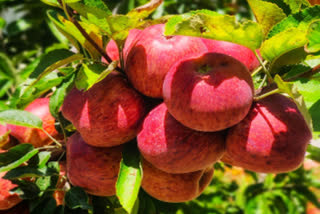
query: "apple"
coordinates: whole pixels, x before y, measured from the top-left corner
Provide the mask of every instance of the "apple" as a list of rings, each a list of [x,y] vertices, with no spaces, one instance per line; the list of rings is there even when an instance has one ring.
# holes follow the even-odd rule
[[[0,175],[0,213],[2,209],[3,210],[7,210],[13,207],[22,201],[18,194],[14,193],[13,194],[9,192],[14,188],[18,186],[17,185],[12,183],[11,181],[3,178],[7,172],[1,172]],[[0,154],[1,153],[5,152],[5,150],[0,150]]]
[[[172,66],[165,78],[163,85],[163,95],[164,101],[167,106],[169,112],[174,118],[185,126],[195,130],[209,132],[222,130],[232,126],[240,122],[248,113],[253,100],[254,90],[252,78],[247,68],[239,61],[234,58],[224,54],[216,53],[205,53],[195,57],[183,58]]]
[[[254,52],[250,49],[244,46],[237,44],[225,41],[214,40],[208,39],[202,39],[205,44],[207,47],[209,52],[220,53],[228,55],[232,57],[233,57],[241,62],[247,67],[249,71],[253,71],[254,70],[260,66],[260,64]]]
[[[49,133],[53,137],[57,139],[62,138],[55,128],[55,118],[50,114],[49,105],[49,98],[37,98],[25,108],[25,110],[37,116],[42,120],[43,124],[43,129]],[[14,125],[8,124],[7,128],[12,131],[9,133],[14,137],[21,143],[31,143],[35,147],[41,147],[52,143],[53,141],[41,130],[36,128],[32,128]]]
[[[7,210],[1,210],[0,213],[3,214],[27,214],[31,213],[29,211],[29,205],[27,201],[24,201]]]
[[[126,59],[128,51],[129,51],[134,44],[137,38],[141,31],[142,30],[136,29],[131,29],[125,42],[125,44],[123,50],[124,60]],[[113,61],[118,60],[119,60],[119,52],[118,47],[115,41],[114,40],[110,40],[107,45],[106,48],[106,52],[108,55]],[[103,57],[102,58],[102,62],[107,63],[108,63]]]
[[[282,173],[294,170],[302,164],[307,146],[312,137],[311,133],[303,117],[292,100],[280,94],[275,94],[255,102],[246,118],[228,131],[226,145],[226,152],[222,159],[223,162],[257,172],[270,173]]]
[[[119,73],[113,72],[104,79],[95,85],[87,91],[80,91],[76,88],[72,89],[65,99],[62,108],[62,113],[65,118],[72,122],[83,138],[85,142],[93,146],[102,147],[109,147],[119,145],[128,141],[136,137],[138,128],[144,117],[146,112],[146,109],[143,98],[131,87],[125,77]]]
[[[161,201],[177,203],[192,200],[199,196],[210,183],[212,179],[214,170],[212,166],[205,169],[193,172],[180,174],[175,174],[167,173],[158,169],[146,161],[144,159],[142,163],[143,172],[142,187],[148,194],[157,199]]]
[[[94,147],[87,144],[82,138],[80,134],[76,132],[68,139],[67,146],[67,176],[70,182],[75,186],[81,187],[90,194],[98,196],[111,196],[115,194],[115,186],[119,170],[121,158],[122,158],[122,146],[120,146],[105,148]]]
[[[125,71],[130,81],[134,87],[144,95],[155,98],[162,98],[162,88],[164,77],[174,63],[183,57],[205,52],[207,49],[200,38],[184,36],[164,36],[164,24],[157,24],[144,29],[139,35],[139,37],[128,53],[125,67]]]
[[[138,147],[142,156],[155,167],[163,171],[170,173],[186,173],[204,169],[211,166],[222,157],[225,147],[225,143],[223,134],[219,132],[201,132],[190,129],[184,126],[177,121],[168,113],[166,105],[162,103],[155,108],[147,115],[137,136]]]

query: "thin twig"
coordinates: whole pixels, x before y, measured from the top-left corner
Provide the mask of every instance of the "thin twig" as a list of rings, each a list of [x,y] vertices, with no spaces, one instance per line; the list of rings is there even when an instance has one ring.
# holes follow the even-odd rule
[[[271,91],[266,93],[254,98],[255,101],[257,101],[267,97],[268,96],[275,94],[280,92],[280,89],[278,88],[276,89],[275,89]]]
[[[258,51],[254,51],[256,57],[260,63],[261,67],[262,65],[263,70],[267,76],[269,84],[270,83],[274,82],[273,81],[273,79],[271,75],[265,66],[265,65],[257,52]]]

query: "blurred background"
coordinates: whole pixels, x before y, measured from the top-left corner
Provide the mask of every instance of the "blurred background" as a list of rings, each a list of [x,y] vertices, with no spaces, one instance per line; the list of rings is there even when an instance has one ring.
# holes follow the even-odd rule
[[[272,214],[276,213],[283,214],[295,214],[304,213],[313,214],[320,213],[320,193],[320,164],[316,162],[306,159],[304,165],[295,171],[287,174],[259,174],[243,170],[243,169],[224,165],[223,163],[217,163],[214,179],[211,184],[200,197],[193,201],[187,203],[175,204],[164,203],[150,198],[147,194],[142,193],[144,199],[140,202],[146,206],[153,206],[161,213],[193,214],[198,213],[204,214],[219,213],[235,214],[239,213],[258,214]],[[6,108],[6,102],[14,92],[16,86],[26,79],[36,66],[40,59],[41,55],[54,49],[63,48],[70,48],[70,44],[56,29],[47,17],[46,12],[49,7],[38,0],[26,0],[22,1],[0,0],[0,110]],[[246,1],[242,0],[165,0],[163,4],[153,13],[152,18],[157,18],[169,14],[185,13],[191,10],[202,9],[213,10],[223,14],[235,15],[238,20],[254,19]],[[147,0],[109,0],[105,2],[114,13],[126,13],[132,9],[147,2]]]

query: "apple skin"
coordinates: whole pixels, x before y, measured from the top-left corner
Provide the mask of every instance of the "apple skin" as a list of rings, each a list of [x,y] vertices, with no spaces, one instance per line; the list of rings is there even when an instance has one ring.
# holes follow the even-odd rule
[[[123,52],[124,56],[124,60],[126,60],[126,59],[128,52],[134,44],[141,31],[142,30],[137,29],[133,29],[131,30],[130,30],[124,46]],[[113,61],[118,60],[119,60],[119,51],[116,43],[114,40],[110,40],[106,47],[106,52],[108,55]],[[108,63],[103,57],[102,58],[102,62],[107,63]]]
[[[202,39],[204,43],[207,47],[209,52],[219,53],[228,55],[232,57],[233,57],[241,62],[247,67],[249,71],[252,71],[260,66],[260,64],[253,51],[246,47],[241,45],[225,41],[214,40],[208,39]]]
[[[115,186],[119,170],[121,158],[122,158],[122,146],[120,146],[105,148],[94,147],[89,145],[84,141],[79,133],[75,133],[68,139],[67,146],[67,175],[71,183],[75,186],[81,187],[90,194],[98,196],[111,196],[115,194]]]
[[[22,202],[7,210],[2,210],[1,209],[0,214],[27,214],[31,213],[29,211],[29,205],[27,201],[22,201]]]
[[[168,113],[166,105],[162,103],[151,111],[146,117],[144,121],[141,129],[137,137],[138,147],[142,156],[155,167],[163,171],[170,173],[186,173],[204,169],[212,165],[222,157],[225,149],[225,143],[223,134],[219,132],[201,132],[190,129],[184,126],[177,121]]]
[[[52,136],[57,139],[62,138],[55,128],[55,118],[51,114],[49,108],[49,98],[37,98],[25,108],[25,110],[37,116],[42,120],[43,124],[43,128]],[[41,147],[52,143],[53,142],[43,131],[39,129],[20,126],[8,124],[7,128],[12,131],[9,133],[14,137],[21,143],[31,143],[35,147]]]
[[[7,210],[13,207],[22,201],[22,199],[17,195],[19,194],[11,194],[10,191],[12,189],[16,187],[17,187],[17,185],[12,183],[11,181],[3,178],[7,172],[1,172],[0,175],[0,211],[3,210]],[[1,153],[5,152],[5,150],[0,150],[0,154]]]
[[[303,117],[292,100],[280,94],[276,94],[267,97],[254,103],[251,110],[245,119],[228,131],[226,145],[226,152],[222,159],[223,162],[236,166],[244,168],[251,171],[267,173],[282,173],[292,171],[299,167],[302,164],[308,143],[312,139],[312,135]]]
[[[163,35],[165,24],[157,24],[144,29],[140,34],[139,38],[129,51],[128,54],[125,66],[125,71],[130,81],[134,87],[144,95],[155,98],[162,98],[162,88],[164,77],[174,63],[183,57],[189,56],[207,51],[207,49],[200,38],[184,36],[173,36],[167,37]]]
[[[212,166],[205,169],[193,172],[180,174],[173,174],[162,171],[153,166],[144,159],[142,163],[143,172],[142,187],[148,194],[157,199],[161,201],[169,202],[173,203],[184,202],[192,200],[199,196],[210,183],[212,179],[214,170]]]
[[[136,137],[140,123],[141,123],[146,113],[146,109],[143,98],[131,87],[125,77],[119,73],[114,72],[110,74],[103,80],[95,85],[87,91],[80,91],[75,88],[71,90],[65,99],[62,108],[62,113],[65,118],[72,122],[83,138],[89,145],[100,147],[109,147],[119,145],[128,141]]]
[[[196,57],[184,58],[172,66],[165,78],[163,86],[163,98],[170,114],[183,125],[195,130],[209,132],[222,130],[232,126],[240,122],[248,113],[253,100],[254,90],[252,78],[247,68],[239,61],[227,55],[216,53],[206,53]]]

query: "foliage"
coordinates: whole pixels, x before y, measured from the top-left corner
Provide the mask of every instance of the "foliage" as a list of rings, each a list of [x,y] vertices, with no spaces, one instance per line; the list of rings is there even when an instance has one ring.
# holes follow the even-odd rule
[[[108,75],[111,71],[124,69],[116,62],[101,63],[101,57],[111,61],[104,50],[107,42],[111,39],[115,40],[121,50],[130,29],[143,28],[151,24],[167,21],[166,28],[166,35],[187,35],[234,42],[248,47],[253,50],[259,49],[261,57],[257,54],[263,65],[254,73],[256,90],[267,89],[277,86],[271,93],[282,92],[293,98],[312,128],[314,140],[320,136],[320,80],[319,69],[320,59],[319,22],[320,6],[311,7],[305,0],[297,1],[270,1],[258,0],[240,1],[205,1],[179,0],[154,1],[152,5],[146,0],[103,1],[71,0],[15,1],[5,0],[0,2],[0,92],[0,122],[42,128],[41,120],[21,110],[35,98],[50,95],[50,110],[65,138],[48,147],[34,148],[29,144],[23,144],[10,148],[7,152],[0,154],[0,171],[9,171],[5,177],[19,186],[13,190],[29,203],[31,213],[46,212],[59,213],[186,213],[306,213],[306,205],[310,202],[320,209],[319,196],[320,183],[319,176],[314,171],[301,167],[293,172],[277,175],[248,172],[219,163],[215,164],[215,175],[211,184],[200,197],[190,202],[177,204],[169,204],[155,200],[139,188],[143,174],[138,151],[131,145],[124,151],[117,186],[117,197],[100,197],[89,195],[81,188],[72,186],[68,183],[64,187],[65,196],[63,205],[57,206],[52,196],[58,182],[60,169],[58,161],[65,158],[64,149],[66,138],[73,131],[73,127],[60,115],[59,110],[67,93],[74,85],[80,89],[87,90]],[[308,148],[308,158],[319,161],[320,153],[319,148],[314,145]],[[264,94],[255,97],[260,100]],[[122,58],[119,63],[123,65]]]

